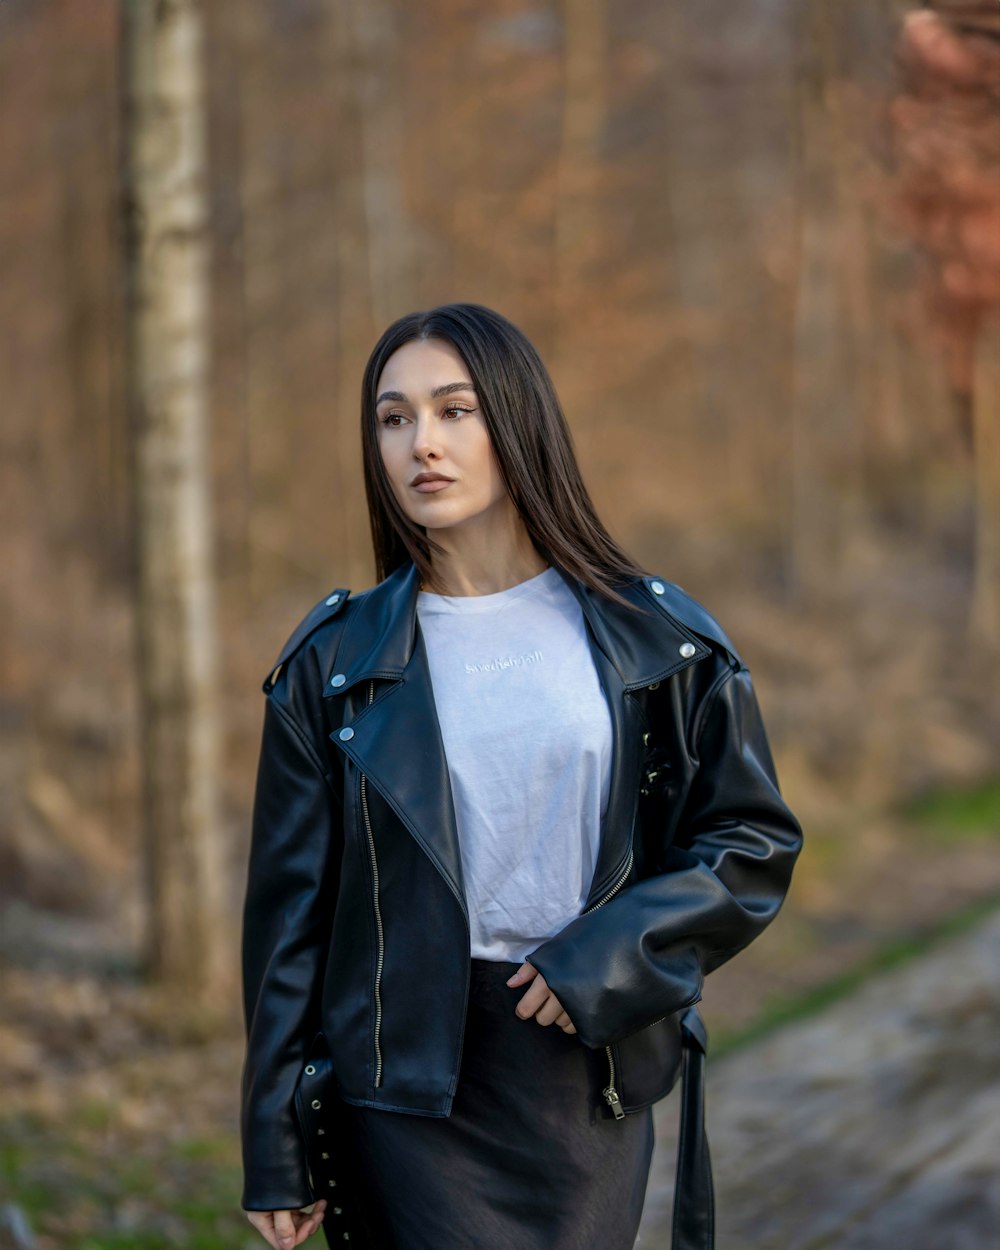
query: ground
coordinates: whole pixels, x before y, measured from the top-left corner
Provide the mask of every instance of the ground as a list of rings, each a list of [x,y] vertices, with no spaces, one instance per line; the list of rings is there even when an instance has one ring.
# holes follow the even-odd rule
[[[811,823],[795,884],[782,913],[762,938],[708,978],[703,1006],[710,1032],[708,1115],[718,1186],[720,1250],[856,1250],[902,1246],[909,1250],[984,1250],[983,1228],[1000,1226],[1000,1195],[985,1162],[1000,1157],[1000,984],[1000,864],[995,853],[997,786],[932,801],[924,809],[864,820],[865,837]],[[206,1039],[188,1035],[136,976],[114,918],[58,915],[13,900],[0,909],[0,1242],[4,1250],[251,1250],[264,1245],[239,1210],[238,1086],[242,1055],[241,1019],[236,1001],[224,1032]],[[658,1145],[641,1245],[664,1246],[677,1100],[672,1096],[658,1107]]]
[[[1000,1212],[1000,909],[972,928],[892,971],[879,975],[814,1017],[775,1031],[771,1036],[709,1065],[707,1116],[715,1172],[719,1250],[984,1250],[999,1243]],[[677,1113],[674,1094],[657,1109],[657,1149],[638,1248],[668,1246]]]

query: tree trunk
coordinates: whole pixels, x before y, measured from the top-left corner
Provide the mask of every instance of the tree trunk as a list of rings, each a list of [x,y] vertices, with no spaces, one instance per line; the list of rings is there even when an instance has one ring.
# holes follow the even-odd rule
[[[828,593],[838,560],[842,503],[838,485],[843,476],[844,445],[856,426],[856,398],[851,387],[852,362],[845,323],[843,238],[839,228],[841,209],[837,166],[830,153],[837,136],[830,106],[835,17],[827,9],[823,0],[813,0],[800,11],[802,39],[797,87],[799,184],[793,374],[790,408],[791,458],[789,582],[794,594],[814,596]]]
[[[367,230],[371,312],[379,334],[394,319],[412,310],[415,303],[414,241],[412,225],[404,200],[403,176],[404,154],[402,139],[405,129],[405,101],[403,97],[402,58],[397,16],[388,0],[350,0],[341,19],[348,22],[354,62],[353,79],[358,95],[364,200]]]
[[[274,488],[274,482],[290,480],[289,452],[281,421],[274,418],[285,386],[280,367],[279,334],[286,317],[274,314],[282,294],[283,247],[280,176],[270,155],[270,126],[279,89],[277,71],[268,48],[268,19],[261,5],[245,4],[233,9],[230,18],[238,55],[238,113],[242,139],[239,156],[240,250],[240,309],[242,325],[243,459],[246,498],[245,589],[249,603],[255,605],[273,591],[276,549],[281,555],[284,546],[274,538],[281,531],[286,501]]]
[[[356,590],[373,581],[365,495],[361,479],[362,456],[359,418],[360,378],[365,359],[387,322],[376,322],[376,306],[388,318],[391,311],[382,305],[373,284],[377,263],[369,258],[370,249],[382,247],[367,211],[367,179],[371,174],[361,122],[365,107],[364,90],[357,78],[377,71],[358,62],[352,17],[339,7],[328,12],[328,48],[333,80],[331,112],[336,124],[335,155],[331,193],[336,251],[336,380],[334,425],[327,442],[336,507],[337,530],[334,556],[338,579]],[[400,219],[399,230],[406,232],[406,222]]]
[[[149,914],[145,956],[149,973],[192,1005],[208,1007],[222,985],[226,930],[222,893],[216,710],[216,638],[212,573],[208,457],[209,273],[201,12],[193,0],[123,0],[124,192],[127,301],[127,386],[133,453],[132,479],[137,598],[137,631],[144,798],[144,826]]]
[[[580,367],[580,351],[591,328],[581,321],[581,310],[589,297],[596,249],[600,246],[601,220],[599,201],[601,143],[606,125],[607,32],[604,0],[564,0],[564,80],[561,134],[556,163],[556,192],[553,228],[553,303],[555,339],[551,354],[551,367],[568,410],[575,406],[577,385],[573,380]],[[576,437],[581,451],[586,440],[581,430]]]
[[[974,573],[970,620],[970,631],[975,642],[995,651],[1000,650],[1000,309],[984,317],[979,329],[975,354],[972,402],[976,507]]]

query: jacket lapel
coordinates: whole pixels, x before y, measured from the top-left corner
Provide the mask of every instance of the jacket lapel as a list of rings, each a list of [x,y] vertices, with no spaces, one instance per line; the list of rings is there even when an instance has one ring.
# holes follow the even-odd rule
[[[585,906],[590,907],[606,893],[621,874],[631,847],[643,764],[641,707],[631,692],[646,688],[711,653],[702,639],[684,629],[657,607],[655,598],[638,583],[622,591],[643,610],[637,612],[608,600],[560,569],[565,582],[578,600],[585,618],[591,652],[610,713],[613,737],[612,760],[608,802],[601,830],[599,855],[591,888]],[[646,585],[663,585],[654,579],[645,578]]]
[[[414,565],[405,564],[371,590],[355,597],[336,661],[336,672],[327,675],[325,697],[345,700],[344,726],[330,737],[368,778],[428,855],[465,908],[461,854],[449,775],[425,649],[416,614],[419,575]],[[705,642],[664,613],[640,584],[629,595],[645,610],[638,613],[612,603],[564,572],[562,576],[580,603],[588,629],[588,640],[612,722],[612,759],[608,801],[602,824],[599,856],[587,905],[600,898],[621,872],[631,843],[642,762],[640,708],[629,692],[648,685],[710,654]],[[694,643],[695,651],[685,658],[682,649]]]
[[[612,749],[608,801],[602,821],[597,862],[590,891],[585,906],[589,906],[604,894],[621,872],[631,844],[631,837],[638,798],[638,779],[641,766],[639,710],[636,700],[626,697],[623,680],[609,657],[601,650],[588,629],[588,639],[597,672],[608,706],[612,727]]]
[[[449,884],[465,911],[466,907],[459,842],[450,781],[423,639],[416,620],[416,599],[420,578],[413,564],[402,567],[363,597],[358,597],[337,656],[337,672],[327,678],[326,697],[343,697],[348,704],[342,728],[331,735],[331,740],[349,757],[385,799]]]

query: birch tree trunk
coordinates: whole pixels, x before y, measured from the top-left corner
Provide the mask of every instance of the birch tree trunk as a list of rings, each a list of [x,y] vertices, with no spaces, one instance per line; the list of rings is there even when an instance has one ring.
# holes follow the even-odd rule
[[[124,115],[124,200],[127,300],[127,386],[133,453],[132,479],[137,595],[137,631],[144,800],[144,843],[149,915],[145,954],[148,971],[156,981],[182,993],[186,1002],[207,1007],[222,984],[225,926],[222,899],[216,711],[216,646],[208,473],[209,251],[203,104],[202,15],[195,0],[122,0]]]

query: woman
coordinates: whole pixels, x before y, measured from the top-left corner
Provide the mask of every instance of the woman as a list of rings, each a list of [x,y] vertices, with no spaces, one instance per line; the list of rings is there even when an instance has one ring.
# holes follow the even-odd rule
[[[334,590],[299,623],[268,677],[244,916],[243,949],[247,1051],[242,1083],[243,1209],[272,1246],[287,1250],[323,1226],[328,1241],[397,1250],[571,1250],[631,1248],[641,1216],[653,1142],[651,1107],[685,1071],[674,1250],[712,1246],[711,1178],[700,1110],[700,1055],[706,1039],[695,1009],[705,976],[753,939],[778,912],[801,844],[801,830],[781,797],[748,671],[717,622],[677,586],[646,574],[614,542],[596,515],[580,476],[567,427],[547,372],[527,338],[501,315],[477,304],[454,304],[403,317],[384,332],[367,364],[362,387],[363,464],[379,584],[359,595]]]

